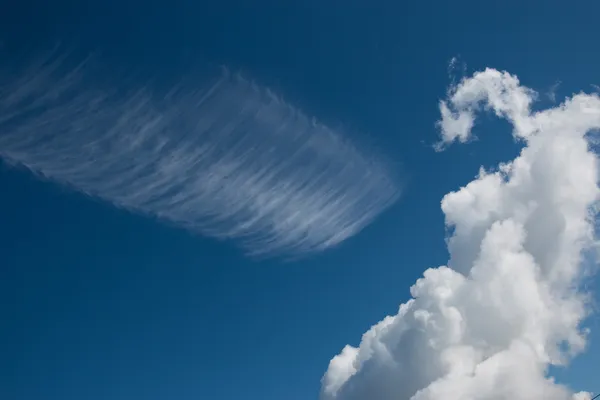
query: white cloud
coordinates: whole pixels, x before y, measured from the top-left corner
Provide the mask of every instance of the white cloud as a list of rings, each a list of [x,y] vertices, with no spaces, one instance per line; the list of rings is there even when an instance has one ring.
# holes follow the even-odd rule
[[[562,82],[558,81],[554,83],[547,92],[546,95],[550,101],[554,103],[555,102],[557,101],[557,96],[556,98],[557,91]]]
[[[450,265],[429,269],[411,288],[412,299],[400,306],[398,314],[387,317],[364,334],[359,347],[346,346],[342,354],[333,358],[323,378],[321,398],[325,400],[399,400],[473,400],[590,399],[590,393],[574,393],[547,377],[548,365],[562,365],[585,347],[585,333],[579,326],[588,313],[586,294],[576,289],[582,274],[581,263],[586,252],[593,248],[595,211],[599,197],[597,156],[588,148],[587,133],[600,127],[600,98],[596,95],[577,94],[558,107],[534,113],[529,109],[537,94],[521,85],[515,76],[490,68],[464,80],[450,91],[448,100],[441,103],[441,145],[469,140],[477,111],[484,108],[512,122],[514,136],[526,144],[517,159],[500,166],[496,172],[481,171],[471,183],[443,197],[441,205],[452,234],[449,239]]]
[[[52,59],[15,73],[4,71],[0,78],[0,157],[9,163],[23,165],[36,173],[135,212],[151,215],[202,234],[223,239],[233,238],[250,253],[260,255],[282,254],[295,256],[332,247],[357,233],[399,197],[399,186],[375,152],[360,151],[340,134],[306,116],[271,93],[239,77],[224,75],[202,88],[180,86],[162,95],[145,88],[133,91],[116,87],[100,87],[88,64],[69,72],[62,59]]]

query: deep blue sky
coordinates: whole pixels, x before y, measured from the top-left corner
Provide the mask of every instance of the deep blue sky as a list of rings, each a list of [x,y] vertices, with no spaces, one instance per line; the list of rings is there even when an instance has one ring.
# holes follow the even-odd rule
[[[467,183],[480,167],[512,158],[517,152],[504,123],[488,121],[478,130],[480,141],[436,154],[430,146],[436,139],[437,104],[449,83],[447,64],[454,55],[466,63],[469,72],[488,66],[513,72],[528,86],[545,93],[559,80],[558,98],[600,83],[599,2],[591,0],[569,3],[560,1],[448,2],[340,1],[266,2],[130,1],[75,2],[55,1],[0,5],[0,42],[12,55],[16,49],[30,53],[58,40],[81,52],[96,50],[116,69],[134,69],[143,74],[173,77],[200,63],[226,64],[275,89],[292,103],[329,124],[364,133],[396,163],[406,182],[402,199],[365,231],[333,250],[297,263],[247,260],[232,244],[215,242],[116,209],[2,165],[0,171],[0,398],[10,400],[187,399],[316,399],[322,375],[330,359],[347,343],[357,344],[361,334],[409,297],[408,289],[425,269],[447,262],[440,199],[445,193]],[[574,364],[573,370],[558,376],[578,389],[598,390],[590,365],[598,365],[600,333],[593,333],[590,352]],[[600,332],[597,317],[588,324]]]

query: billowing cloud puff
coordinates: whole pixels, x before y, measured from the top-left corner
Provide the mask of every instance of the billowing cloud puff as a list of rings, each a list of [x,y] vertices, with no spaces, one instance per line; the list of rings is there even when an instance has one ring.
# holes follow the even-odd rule
[[[239,77],[224,74],[196,85],[183,85],[160,92],[148,87],[132,89],[133,82],[99,83],[89,63],[71,70],[62,57],[54,57],[22,70],[5,70],[0,76],[0,156],[5,162],[24,166],[35,173],[134,212],[156,217],[198,233],[221,239],[234,239],[250,254],[297,256],[331,247],[356,234],[399,197],[399,184],[375,152],[361,151],[339,133],[308,117],[267,90]]]
[[[379,322],[364,334],[359,347],[346,346],[341,353],[333,358],[323,378],[321,396],[322,400],[474,400],[589,399],[589,393],[573,393],[547,376],[548,366],[565,364],[570,357],[584,349],[585,333],[579,326],[587,314],[586,295],[576,288],[582,279],[584,259],[595,246],[594,227],[597,202],[599,198],[597,156],[589,149],[588,136],[595,129],[600,128],[600,98],[596,95],[577,94],[555,108],[532,113],[530,108],[536,94],[521,85],[515,76],[488,68],[451,88],[448,99],[440,104],[441,148],[455,141],[469,141],[478,110],[489,110],[513,124],[513,135],[525,145],[517,158],[493,171],[482,170],[471,183],[443,197],[441,204],[451,235],[448,240],[450,259],[448,266],[428,269],[410,290],[413,298],[400,306],[398,313]]]

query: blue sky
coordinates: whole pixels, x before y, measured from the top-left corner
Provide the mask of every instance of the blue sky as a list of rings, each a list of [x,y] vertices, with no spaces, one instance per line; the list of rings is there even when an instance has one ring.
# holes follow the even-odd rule
[[[518,149],[505,122],[485,117],[475,131],[480,140],[439,153],[431,148],[438,139],[439,102],[451,82],[447,66],[453,56],[465,63],[468,75],[487,66],[517,74],[521,82],[543,94],[556,87],[557,99],[600,83],[597,20],[600,4],[588,0],[571,7],[561,2],[444,3],[320,2],[310,0],[295,5],[272,2],[135,2],[65,2],[14,5],[0,16],[0,40],[9,55],[2,63],[13,63],[13,54],[40,50],[59,40],[82,54],[96,50],[114,71],[137,70],[136,80],[152,75],[159,86],[197,65],[226,65],[281,93],[286,100],[330,126],[359,133],[389,158],[404,187],[399,201],[359,233],[334,248],[294,262],[249,259],[230,241],[218,241],[121,210],[4,164],[0,166],[0,310],[4,323],[0,335],[0,397],[14,400],[45,399],[308,399],[317,398],[328,363],[347,343],[357,346],[363,333],[410,298],[409,288],[425,269],[448,263],[441,197],[473,180],[481,164],[488,167],[517,156]],[[591,317],[587,323],[592,329],[589,350],[556,377],[577,390],[599,391],[592,369],[600,357],[598,317]],[[540,105],[553,106],[550,98],[541,97]]]

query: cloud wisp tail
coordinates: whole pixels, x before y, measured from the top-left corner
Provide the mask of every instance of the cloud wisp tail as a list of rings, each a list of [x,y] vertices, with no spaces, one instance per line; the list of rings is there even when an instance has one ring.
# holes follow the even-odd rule
[[[159,95],[145,87],[135,90],[100,86],[95,82],[87,64],[68,70],[61,59],[54,59],[14,73],[5,70],[0,77],[0,156],[6,163],[24,166],[35,173],[134,212],[156,217],[200,234],[220,239],[233,239],[250,254],[263,256],[280,255],[297,256],[329,248],[354,235],[398,199],[399,184],[380,157],[360,150],[337,132],[311,119],[267,90],[239,77],[224,73],[197,88],[180,85]]]

